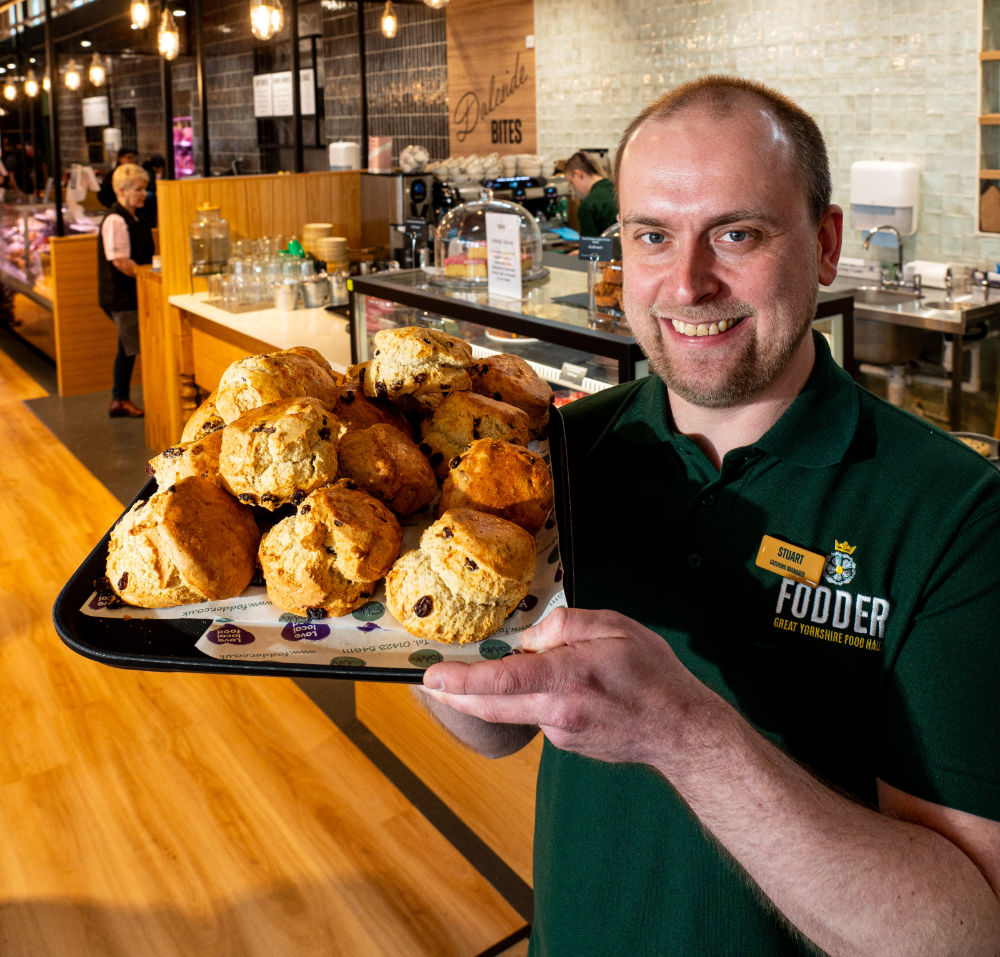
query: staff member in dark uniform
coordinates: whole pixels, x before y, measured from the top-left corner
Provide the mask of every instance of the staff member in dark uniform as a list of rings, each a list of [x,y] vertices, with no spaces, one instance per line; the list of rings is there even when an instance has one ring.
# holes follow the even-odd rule
[[[583,151],[578,151],[567,160],[564,172],[572,190],[581,200],[578,211],[580,234],[584,236],[598,236],[617,220],[618,211],[613,184],[593,156]]]
[[[137,210],[145,204],[148,175],[140,166],[126,163],[116,168],[113,175],[113,185],[116,201],[101,225],[98,253],[99,304],[118,328],[118,350],[115,358],[112,397],[109,412],[110,417],[142,417],[145,412],[130,401],[130,382],[136,356],[140,350],[136,274],[136,267],[151,263],[154,250],[151,227],[136,216]]]

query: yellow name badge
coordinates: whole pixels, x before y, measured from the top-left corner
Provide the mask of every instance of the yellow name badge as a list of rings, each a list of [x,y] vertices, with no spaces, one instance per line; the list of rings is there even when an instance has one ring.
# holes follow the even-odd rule
[[[762,540],[756,560],[756,565],[764,569],[805,584],[815,588],[820,582],[822,573],[826,563],[826,556],[765,534]]]

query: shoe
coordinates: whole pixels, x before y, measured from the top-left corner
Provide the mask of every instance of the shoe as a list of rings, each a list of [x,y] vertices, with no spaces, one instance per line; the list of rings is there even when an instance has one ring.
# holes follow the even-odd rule
[[[122,417],[139,418],[144,417],[144,410],[136,406],[128,399],[122,400],[113,400],[110,405],[109,410],[109,418]]]

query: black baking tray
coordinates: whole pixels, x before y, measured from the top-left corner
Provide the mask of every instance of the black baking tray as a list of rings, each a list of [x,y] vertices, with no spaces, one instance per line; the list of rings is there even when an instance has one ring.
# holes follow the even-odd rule
[[[401,667],[322,665],[298,663],[284,659],[276,661],[224,660],[205,654],[196,647],[197,640],[212,623],[212,619],[168,619],[138,618],[126,620],[85,615],[80,611],[95,589],[95,583],[105,578],[110,528],[60,591],[53,607],[53,624],[62,641],[76,653],[103,664],[119,668],[150,671],[297,677],[316,677],[385,682],[420,683],[424,668]],[[550,453],[556,493],[556,509],[566,596],[571,596],[568,542],[569,520],[560,520],[568,488],[564,454],[565,446],[562,418],[554,407],[550,423]],[[140,499],[147,498],[156,491],[155,479],[151,478],[139,491],[125,511]]]

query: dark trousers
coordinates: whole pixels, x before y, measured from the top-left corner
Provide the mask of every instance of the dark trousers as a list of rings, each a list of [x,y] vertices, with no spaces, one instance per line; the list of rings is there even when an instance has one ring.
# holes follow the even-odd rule
[[[124,400],[130,398],[130,383],[136,356],[125,354],[120,337],[118,343],[118,349],[114,360],[112,400]]]

